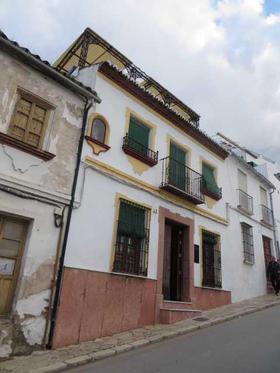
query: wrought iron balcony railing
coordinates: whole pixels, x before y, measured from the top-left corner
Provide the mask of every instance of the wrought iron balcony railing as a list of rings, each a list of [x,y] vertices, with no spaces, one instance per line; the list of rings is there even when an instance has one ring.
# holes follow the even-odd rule
[[[158,161],[158,151],[154,151],[151,149],[145,146],[136,140],[131,137],[127,134],[126,135],[123,139],[123,145],[122,147],[125,153],[134,157],[151,166],[157,165]]]
[[[253,197],[248,194],[245,192],[239,189],[238,188],[239,197],[239,201],[238,208],[251,215],[253,214]]]
[[[202,185],[202,188],[203,192],[205,195],[210,197],[218,201],[219,200],[222,198],[222,190],[221,186],[217,191],[214,191],[214,188],[212,189],[208,187],[204,179]]]
[[[160,188],[181,196],[191,201],[196,204],[200,204],[204,203],[204,195],[202,191],[202,184],[203,180],[202,175],[183,164],[170,157],[166,157],[161,159],[162,165],[162,179],[161,183]]]
[[[264,205],[259,205],[261,206],[262,214],[262,219],[261,219],[263,223],[264,223],[271,226],[273,225],[273,221],[272,210],[267,207]]]

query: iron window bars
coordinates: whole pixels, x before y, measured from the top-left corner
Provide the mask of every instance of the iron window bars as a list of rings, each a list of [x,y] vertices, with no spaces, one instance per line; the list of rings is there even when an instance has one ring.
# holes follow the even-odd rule
[[[254,254],[253,235],[253,230],[251,226],[245,223],[241,223],[242,235],[243,246],[244,256],[244,261],[245,263],[254,264],[255,259],[254,258]]]
[[[156,165],[158,162],[158,151],[154,151],[134,139],[127,133],[125,137],[124,135],[123,142],[123,149],[126,154],[131,155],[140,160],[150,165],[151,166]]]
[[[204,195],[202,191],[202,184],[203,180],[202,175],[188,167],[184,164],[170,157],[166,157],[161,159],[162,165],[162,179],[160,187],[173,193],[178,194],[190,200],[196,204],[200,204],[204,203]]]
[[[268,207],[264,205],[259,205],[261,206],[262,214],[262,222],[271,226],[273,225],[273,221],[272,210],[268,208]]]
[[[239,208],[244,211],[251,215],[253,214],[253,197],[248,194],[240,189],[238,189],[239,197],[239,203],[238,208]]]
[[[202,285],[204,286],[216,288],[222,288],[221,262],[221,252],[220,250],[218,236],[215,235],[209,232],[202,232],[203,250],[203,276]]]
[[[120,199],[120,207],[117,232],[117,235],[115,247],[115,255],[113,267],[113,271],[123,273],[143,276],[147,276],[149,240],[149,210],[142,206],[123,199]]]

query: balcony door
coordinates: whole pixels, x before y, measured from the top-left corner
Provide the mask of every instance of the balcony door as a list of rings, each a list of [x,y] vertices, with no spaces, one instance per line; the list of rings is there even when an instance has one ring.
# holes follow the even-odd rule
[[[174,186],[182,190],[186,191],[186,169],[187,155],[185,151],[181,148],[173,143],[171,143],[170,146],[170,152],[169,175],[169,183]]]
[[[128,136],[129,134],[129,145],[138,152],[143,155],[146,156],[148,155],[149,142],[150,136],[150,128],[145,125],[132,116],[130,119]]]
[[[14,293],[18,277],[21,261],[25,238],[26,232],[26,222],[16,219],[0,215],[0,315],[5,315],[9,314],[14,296]]]

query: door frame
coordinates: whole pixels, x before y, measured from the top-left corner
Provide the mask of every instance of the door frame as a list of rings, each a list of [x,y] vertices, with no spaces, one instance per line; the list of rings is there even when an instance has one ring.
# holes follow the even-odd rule
[[[183,296],[183,287],[184,265],[183,267],[184,259],[184,243],[186,238],[185,236],[188,231],[185,226],[169,220],[165,220],[165,237],[167,232],[167,226],[171,227],[170,228],[170,250],[169,254],[170,268],[169,289],[170,297],[174,290],[174,285],[173,280],[174,272],[172,266],[175,264],[173,263],[174,255],[172,242],[173,234],[174,227],[177,231],[178,234],[180,229],[182,233],[182,240],[181,255],[177,257],[177,262],[175,266],[177,273],[175,274],[176,280],[175,279],[176,287],[175,294],[181,299],[177,301],[180,302]],[[164,249],[163,264],[163,281],[167,270],[166,265],[167,261],[166,260],[166,244]],[[164,300],[169,300],[165,298],[164,291],[164,280],[163,283],[163,294]],[[178,273],[178,268],[182,269],[181,270],[181,274]],[[177,289],[179,285],[179,290]],[[178,241],[178,235],[177,238]]]
[[[22,267],[22,263],[24,255],[24,251],[27,239],[28,227],[29,221],[23,218],[19,217],[0,211],[0,217],[6,220],[17,222],[21,222],[23,225],[22,239],[21,239],[19,247],[18,254],[12,277],[12,284],[7,299],[6,312],[0,315],[3,316],[8,316],[12,313],[13,307],[14,302],[17,291],[18,283]]]
[[[194,220],[180,215],[160,206],[159,209],[159,229],[158,252],[157,275],[157,284],[156,307],[156,320],[159,320],[160,308],[163,302],[163,281],[164,259],[165,227],[165,223],[169,221],[173,222],[184,227],[184,237],[183,269],[182,292],[182,302],[191,302],[194,296],[194,249]]]

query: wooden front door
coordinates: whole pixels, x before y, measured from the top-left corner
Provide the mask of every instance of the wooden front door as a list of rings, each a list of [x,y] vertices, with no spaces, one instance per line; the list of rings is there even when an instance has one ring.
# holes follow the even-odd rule
[[[26,232],[26,222],[9,217],[0,215],[0,315],[5,315],[9,314],[11,307],[20,267]]]
[[[163,294],[165,300],[180,301],[182,300],[183,272],[183,259],[184,227],[180,226],[181,225],[169,224],[167,223],[165,227],[165,248],[164,257],[163,280]]]
[[[268,265],[271,260],[272,255],[271,248],[271,239],[265,236],[262,236],[263,242],[264,255],[265,261],[265,266],[267,270]]]

